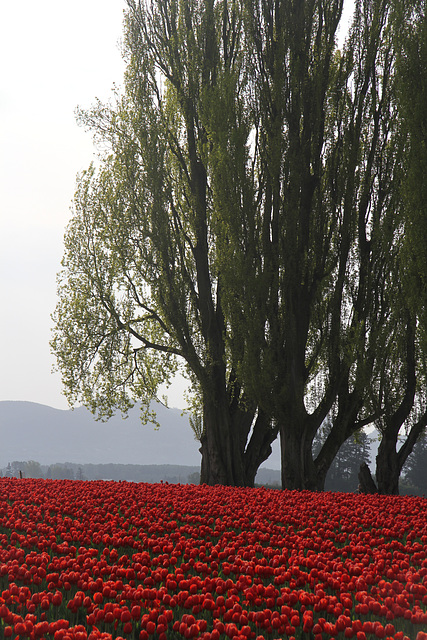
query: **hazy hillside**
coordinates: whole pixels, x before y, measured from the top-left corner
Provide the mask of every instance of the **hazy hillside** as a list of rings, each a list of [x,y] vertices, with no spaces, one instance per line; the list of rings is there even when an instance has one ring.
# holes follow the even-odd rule
[[[37,403],[1,401],[0,406],[0,469],[5,468],[9,462],[34,460],[43,465],[68,462],[83,465],[87,464],[156,465],[176,465],[200,468],[199,444],[194,438],[187,416],[182,416],[179,409],[157,406],[157,416],[161,427],[157,431],[152,424],[141,425],[139,409],[135,408],[130,412],[128,419],[124,420],[119,415],[104,423],[95,421],[91,413],[83,408],[72,410],[59,410]],[[257,482],[268,484],[280,483],[280,457],[279,440],[273,445],[273,454],[262,466],[257,478]],[[371,467],[374,468],[376,451],[379,442],[371,443]],[[182,470],[177,476],[185,478],[188,470]]]
[[[152,464],[165,464],[200,465],[199,443],[195,440],[187,418],[177,409],[167,409],[159,404],[157,411],[161,428],[156,430],[152,424],[141,425],[139,410],[135,407],[130,413],[128,419],[123,420],[119,414],[105,423],[95,421],[91,413],[84,408],[62,411],[38,404],[26,402],[0,402],[0,468],[14,460],[27,460],[32,459],[44,464],[59,462],[93,463]]]
[[[157,431],[152,424],[141,425],[139,410],[135,407],[130,413],[128,419],[123,420],[119,414],[105,423],[95,421],[91,413],[83,408],[72,410],[59,410],[35,403],[1,401],[0,406],[0,469],[15,460],[34,460],[44,465],[61,462],[104,464],[110,463],[148,465],[183,465],[200,467],[199,443],[195,440],[186,415],[182,417],[180,409],[166,408],[159,404],[157,408],[157,417],[161,427]],[[264,466],[275,469],[281,468],[278,441],[273,454]]]

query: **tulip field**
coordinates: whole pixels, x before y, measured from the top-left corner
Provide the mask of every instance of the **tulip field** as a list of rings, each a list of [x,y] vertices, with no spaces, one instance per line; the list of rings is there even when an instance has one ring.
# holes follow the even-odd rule
[[[348,639],[427,640],[427,499],[421,498],[199,486],[97,481],[43,480],[0,478],[0,638],[62,640],[196,640],[261,640],[286,639],[305,640]]]

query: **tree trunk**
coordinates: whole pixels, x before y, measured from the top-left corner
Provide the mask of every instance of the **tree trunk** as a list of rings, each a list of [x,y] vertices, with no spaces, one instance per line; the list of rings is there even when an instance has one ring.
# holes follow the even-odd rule
[[[359,491],[362,493],[372,494],[377,493],[377,488],[373,479],[368,465],[364,462],[360,467],[358,476],[359,482]]]
[[[341,387],[338,397],[338,411],[333,423],[331,430],[321,448],[315,461],[316,470],[318,475],[323,478],[323,487],[328,472],[341,447],[354,433],[367,424],[374,420],[374,415],[361,421],[357,419],[359,412],[363,405],[363,399],[358,391],[354,390],[349,393],[349,369],[347,369],[341,380]],[[375,492],[376,488],[374,484]]]
[[[317,476],[312,454],[312,438],[308,436],[308,431],[306,427],[298,429],[295,425],[290,424],[290,428],[281,427],[280,432],[281,454],[281,463],[282,489],[309,490],[314,491],[323,489],[322,478]]]
[[[241,454],[232,433],[232,422],[228,400],[225,387],[217,378],[214,382],[214,388],[204,393],[203,405],[203,433],[200,450],[202,455],[201,472],[201,483],[211,485],[217,484],[235,486],[245,486]]]
[[[368,469],[366,464],[361,466],[359,474],[359,479],[361,486],[361,491],[365,493],[374,493],[376,492],[387,495],[399,495],[399,482],[401,471],[419,436],[427,425],[427,411],[421,417],[418,422],[413,425],[404,443],[397,452],[397,446],[398,438],[395,432],[391,433],[386,430],[381,441],[376,458],[376,476],[378,488],[376,486]]]
[[[387,433],[384,433],[380,444],[376,458],[376,480],[379,493],[389,495],[399,495],[399,484],[400,470],[398,460],[398,455],[396,451],[397,438],[393,438],[387,437]]]
[[[404,461],[403,456],[404,452],[399,456],[397,449],[398,438],[400,430],[409,416],[414,404],[417,380],[416,361],[416,323],[410,312],[406,310],[406,370],[405,374],[406,380],[406,386],[405,393],[399,405],[394,412],[385,422],[381,441],[376,458],[376,477],[379,494],[399,495],[399,479]],[[413,449],[407,445],[407,455]]]
[[[248,408],[244,410],[236,405],[234,400],[230,401],[229,396],[219,378],[221,374],[217,372],[216,394],[206,393],[204,397],[204,427],[200,450],[202,455],[201,472],[201,483],[212,485],[220,484],[224,485],[253,487],[259,466],[271,455],[271,443],[277,438],[277,429],[271,428],[269,418],[263,413],[259,411],[256,417],[252,433],[248,441],[250,431],[256,412]]]
[[[412,452],[417,441],[419,437],[425,429],[427,425],[427,409],[421,416],[419,420],[412,426],[407,436],[405,441],[399,450],[397,455],[400,472],[400,474],[405,463]]]
[[[277,437],[278,428],[272,426],[269,419],[266,414],[259,410],[255,422],[252,434],[244,454],[244,462],[246,486],[253,487],[255,483],[255,478],[260,465],[271,455],[272,449],[271,445]]]

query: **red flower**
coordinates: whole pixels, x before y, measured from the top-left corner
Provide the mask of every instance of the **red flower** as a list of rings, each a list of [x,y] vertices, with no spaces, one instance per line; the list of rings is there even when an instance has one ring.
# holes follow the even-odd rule
[[[221,634],[237,640],[255,640],[255,629],[274,640],[279,637],[297,635],[296,629],[312,634],[315,640],[331,636],[406,639],[405,631],[427,624],[427,589],[425,585],[427,549],[425,502],[421,499],[232,489],[228,487],[195,487],[123,483],[21,482],[0,478],[0,515],[0,629],[25,629],[35,640],[45,634],[73,640],[86,640],[87,629],[69,625],[85,619],[90,640],[110,640],[120,632],[127,636],[135,620],[135,633],[143,640],[157,634],[160,640],[167,640],[168,629],[189,639],[220,640]],[[57,621],[58,611],[70,619]]]
[[[148,621],[146,626],[146,630],[149,635],[153,635],[155,633],[156,629],[156,624],[152,621]]]

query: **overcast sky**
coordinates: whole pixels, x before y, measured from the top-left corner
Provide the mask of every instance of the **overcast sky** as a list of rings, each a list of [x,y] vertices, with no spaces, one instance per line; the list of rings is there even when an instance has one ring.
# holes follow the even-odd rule
[[[76,173],[87,167],[93,156],[92,137],[76,126],[74,112],[77,105],[90,106],[95,97],[107,99],[114,82],[120,83],[124,71],[118,43],[121,36],[124,4],[121,0],[76,0],[66,3],[55,0],[22,0],[2,3],[0,11],[0,272],[1,313],[0,318],[0,400],[29,400],[61,408],[68,407],[62,394],[59,376],[50,374],[53,362],[49,349],[51,323],[50,316],[55,306],[56,292],[55,278],[60,265],[64,230],[70,215],[69,209],[73,195]]]
[[[65,227],[69,219],[76,174],[88,166],[95,154],[90,135],[76,125],[74,113],[76,106],[89,107],[96,97],[107,101],[114,83],[121,84],[124,69],[119,44],[122,33],[124,0],[76,0],[66,3],[55,0],[23,0],[2,3],[0,10],[0,331],[0,400],[27,400],[65,409],[68,404],[62,394],[59,374],[51,374],[53,360],[49,348],[51,317],[56,301],[56,278],[63,250],[62,243]],[[182,407],[182,385],[170,394],[170,405]]]

